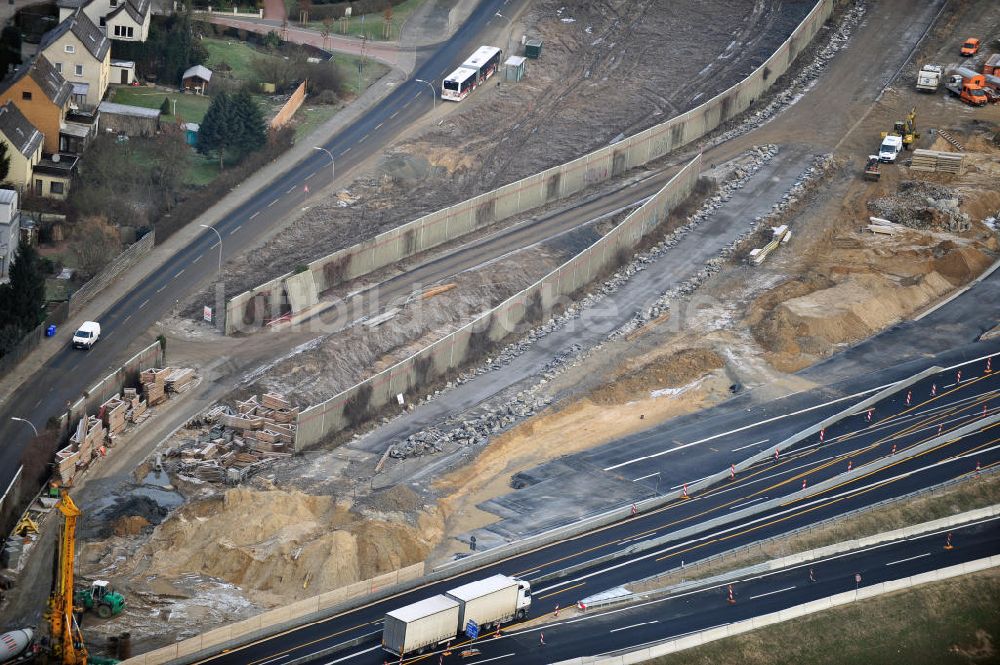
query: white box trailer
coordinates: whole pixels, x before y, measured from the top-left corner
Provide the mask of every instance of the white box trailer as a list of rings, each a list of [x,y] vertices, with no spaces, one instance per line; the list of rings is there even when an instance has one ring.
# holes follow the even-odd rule
[[[422,652],[428,648],[455,638],[459,621],[460,605],[458,601],[443,595],[437,595],[403,607],[386,614],[383,631],[383,649],[397,656],[415,652]]]
[[[465,633],[470,621],[475,622],[481,632],[498,627],[517,618],[524,618],[531,603],[530,583],[504,575],[498,574],[488,578],[471,582],[446,592],[447,596],[459,602],[459,633]]]

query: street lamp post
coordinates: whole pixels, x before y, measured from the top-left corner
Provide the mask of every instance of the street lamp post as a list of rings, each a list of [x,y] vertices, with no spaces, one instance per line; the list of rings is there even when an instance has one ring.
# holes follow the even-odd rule
[[[222,261],[222,237],[218,230],[215,227],[203,224],[198,225],[202,227],[213,231],[217,235],[219,243],[219,252],[218,267],[218,271],[221,275]]]
[[[511,39],[511,35],[513,27],[512,19],[504,16],[498,11],[494,14],[498,17],[508,21],[509,26],[507,38],[507,46],[506,57],[510,57]]]
[[[317,146],[314,146],[313,149],[319,151],[325,152],[330,158],[331,162],[331,178],[335,180],[335,161],[334,156],[331,151],[325,148]]]
[[[434,86],[432,82],[426,80],[420,79],[415,79],[416,82],[421,83],[428,85],[431,91],[432,95],[432,112],[436,107],[436,91]]]
[[[11,417],[11,420],[20,422],[27,423],[32,429],[36,438],[39,436],[38,430],[33,424],[32,422],[26,419],[21,418],[17,417]]]

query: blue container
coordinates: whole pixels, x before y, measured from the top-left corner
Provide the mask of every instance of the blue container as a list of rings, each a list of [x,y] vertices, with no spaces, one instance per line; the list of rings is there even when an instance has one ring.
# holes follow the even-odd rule
[[[56,333],[57,328],[55,324],[51,324],[47,326],[46,331],[46,337],[51,337],[55,335]]]

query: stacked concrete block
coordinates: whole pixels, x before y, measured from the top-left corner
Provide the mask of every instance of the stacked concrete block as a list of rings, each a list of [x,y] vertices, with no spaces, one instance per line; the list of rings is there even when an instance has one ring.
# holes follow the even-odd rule
[[[140,379],[142,386],[142,391],[148,406],[154,406],[160,403],[166,399],[166,377],[173,371],[169,368],[151,368],[140,373]]]
[[[117,397],[113,397],[100,406],[99,413],[104,424],[107,427],[109,436],[114,437],[124,430],[127,422],[126,413],[128,409],[128,403]]]
[[[194,385],[195,373],[193,369],[187,368],[175,369],[166,377],[165,381],[166,391],[174,393],[183,393]]]

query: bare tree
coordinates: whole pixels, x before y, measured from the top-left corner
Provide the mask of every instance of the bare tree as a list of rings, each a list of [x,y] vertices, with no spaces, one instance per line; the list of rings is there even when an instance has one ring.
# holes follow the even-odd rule
[[[79,270],[89,278],[97,274],[121,252],[121,242],[117,229],[102,216],[90,216],[82,219],[73,229],[69,247],[76,257]]]

